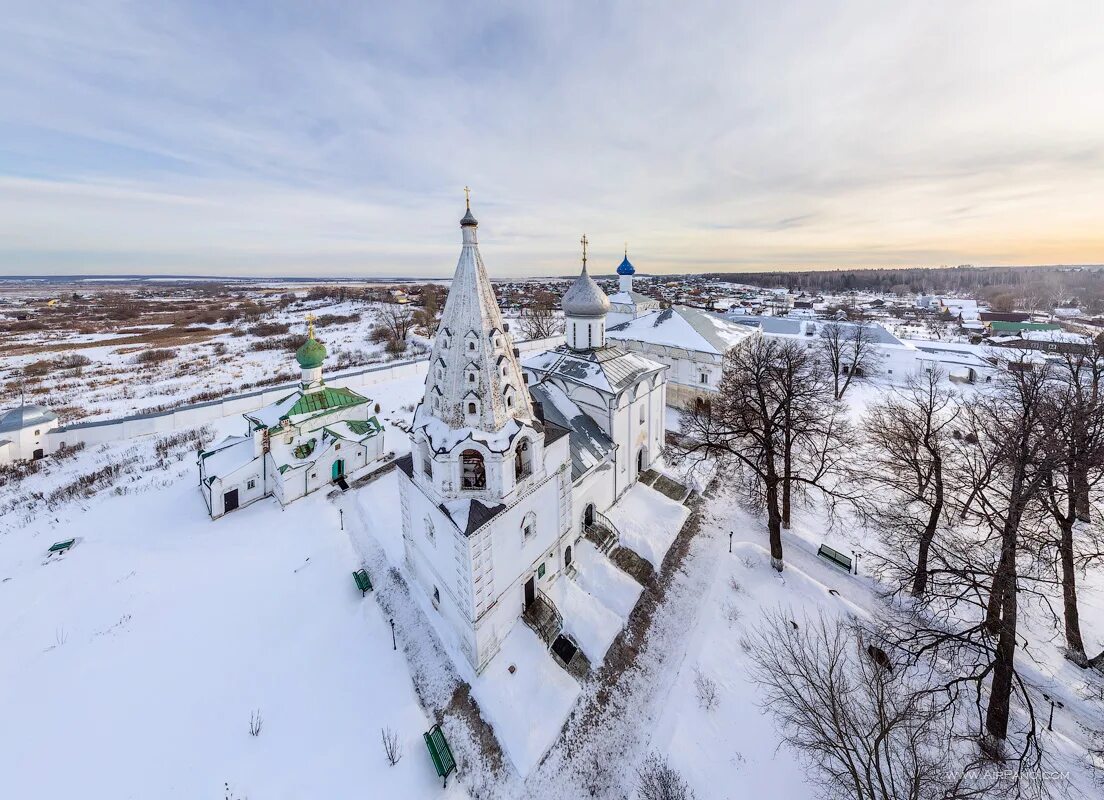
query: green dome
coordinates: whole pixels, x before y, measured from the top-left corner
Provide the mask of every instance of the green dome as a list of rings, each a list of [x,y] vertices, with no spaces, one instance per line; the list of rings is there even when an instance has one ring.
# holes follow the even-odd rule
[[[325,346],[311,336],[296,352],[295,356],[299,366],[303,369],[313,369],[321,366],[327,354]]]

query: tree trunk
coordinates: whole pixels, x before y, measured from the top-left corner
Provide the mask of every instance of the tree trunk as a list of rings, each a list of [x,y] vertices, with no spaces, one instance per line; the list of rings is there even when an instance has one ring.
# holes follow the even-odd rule
[[[934,474],[935,494],[928,520],[919,542],[916,566],[911,594],[915,597],[921,597],[926,590],[928,579],[928,562],[930,547],[936,533],[944,504],[944,489],[942,480],[940,458],[936,457],[934,461]]]
[[[791,449],[788,441],[784,449],[783,467],[785,479],[782,482],[782,499],[781,524],[783,528],[789,529],[791,524],[791,481],[789,480],[791,476]]]
[[[779,499],[778,494],[778,480],[775,476],[767,480],[766,493],[766,501],[768,517],[768,526],[771,556],[771,565],[778,572],[783,572],[783,555],[781,531],[782,527],[782,521],[778,506]]]
[[[1012,551],[1008,560],[1012,565],[1008,584],[1001,593],[1003,600],[998,622],[999,636],[995,653],[993,676],[986,716],[986,730],[991,737],[998,740],[1006,740],[1010,711],[1010,701],[1013,685],[1017,622],[1017,599],[1014,542],[1006,542],[1001,549]]]
[[[1074,559],[1073,528],[1073,520],[1062,520],[1060,524],[1059,552],[1063,595],[1063,612],[1067,646],[1069,653],[1066,657],[1084,667],[1087,661],[1080,629],[1076,587],[1076,573]]]

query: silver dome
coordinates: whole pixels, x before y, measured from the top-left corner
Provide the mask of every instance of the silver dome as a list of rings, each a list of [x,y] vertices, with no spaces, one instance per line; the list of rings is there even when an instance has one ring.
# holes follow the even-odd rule
[[[14,431],[50,422],[57,419],[57,415],[45,407],[38,405],[24,405],[16,408],[0,416],[0,431]]]
[[[607,296],[590,276],[584,266],[583,271],[565,293],[562,299],[562,309],[565,316],[570,317],[601,317],[607,314],[610,306],[610,302]]]

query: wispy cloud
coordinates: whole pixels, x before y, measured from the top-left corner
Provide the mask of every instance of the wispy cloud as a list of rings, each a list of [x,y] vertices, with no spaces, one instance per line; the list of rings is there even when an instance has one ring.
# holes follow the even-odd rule
[[[612,268],[626,238],[642,270],[923,263],[1104,261],[1104,141],[1104,53],[1098,45],[1104,10],[1098,2],[1043,8],[1029,4],[711,4],[649,9],[642,4],[488,3],[385,4],[42,2],[6,10],[0,21],[0,272],[159,271],[240,274],[448,274],[454,265],[461,186],[472,184],[487,261],[496,275],[562,273],[574,268],[577,237],[584,229]]]

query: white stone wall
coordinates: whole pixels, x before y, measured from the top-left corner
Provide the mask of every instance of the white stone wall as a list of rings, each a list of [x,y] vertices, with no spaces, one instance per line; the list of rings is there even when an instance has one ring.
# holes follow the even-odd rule
[[[258,392],[229,396],[224,399],[182,407],[178,409],[150,415],[142,415],[98,423],[78,424],[48,431],[43,441],[46,454],[54,453],[62,443],[72,445],[82,442],[89,446],[105,442],[116,441],[148,435],[165,435],[177,430],[197,427],[210,422],[255,411],[284,397],[299,384],[291,383]],[[427,375],[429,361],[427,357],[418,360],[330,373],[325,376],[328,384],[348,387],[355,390],[395,380]],[[563,343],[563,336],[514,343],[521,353],[547,350]]]

